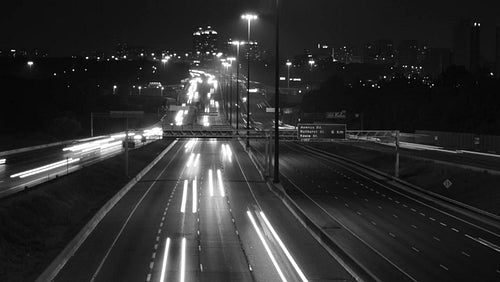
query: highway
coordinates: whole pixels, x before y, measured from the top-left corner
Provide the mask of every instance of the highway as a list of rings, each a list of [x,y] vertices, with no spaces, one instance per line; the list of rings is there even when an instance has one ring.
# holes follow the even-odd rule
[[[497,225],[490,225],[452,210],[448,210],[433,202],[409,193],[394,183],[385,181],[358,169],[340,163],[326,154],[292,142],[282,142],[280,154],[280,170],[284,187],[288,193],[299,205],[321,224],[338,227],[325,230],[329,236],[353,256],[356,260],[381,281],[498,281],[500,277],[500,230]]]
[[[109,135],[100,136],[78,140],[64,144],[1,156],[0,159],[5,159],[5,163],[0,165],[0,197],[4,197],[23,190],[27,187],[31,188],[48,180],[68,174],[89,165],[117,155],[123,153],[124,149],[121,144],[125,138],[125,133],[118,133]],[[139,131],[129,133],[130,139],[135,138],[134,141],[137,147],[144,145],[161,137],[161,129],[152,127]],[[146,139],[146,142],[142,142],[143,135]]]
[[[110,210],[59,272],[53,281],[266,281],[354,281],[353,276],[323,248],[321,244],[300,224],[268,186],[238,139],[191,139],[178,139],[163,158]],[[195,118],[202,126],[224,125],[222,116],[201,114]]]

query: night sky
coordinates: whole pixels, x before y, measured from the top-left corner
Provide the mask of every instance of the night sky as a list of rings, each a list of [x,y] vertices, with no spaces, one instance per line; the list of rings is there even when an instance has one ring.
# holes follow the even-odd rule
[[[253,26],[252,37],[262,42],[265,47],[272,48],[273,37],[272,18],[273,0],[179,0],[175,1],[145,0],[138,1],[126,0],[17,0],[2,3],[2,16],[0,20],[1,39],[0,49],[17,48],[22,49],[41,48],[47,50],[52,55],[68,55],[84,50],[94,50],[113,51],[117,42],[126,42],[130,44],[162,49],[190,50],[192,33],[197,26],[211,24],[222,37],[246,38],[245,22],[238,17],[245,11],[256,11],[261,17]],[[473,18],[481,22],[483,27],[483,54],[489,58],[493,57],[494,43],[494,27],[500,24],[500,0],[463,1],[445,0],[282,0],[282,39],[283,51],[288,56],[300,52],[306,47],[313,48],[318,41],[336,45],[345,44],[360,44],[382,38],[389,38],[397,41],[403,39],[415,39],[436,47],[451,47],[452,28],[461,18]]]

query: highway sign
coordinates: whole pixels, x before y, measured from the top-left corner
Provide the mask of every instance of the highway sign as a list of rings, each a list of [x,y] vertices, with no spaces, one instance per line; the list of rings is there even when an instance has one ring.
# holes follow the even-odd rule
[[[298,137],[300,141],[306,141],[304,142],[313,141],[330,141],[342,139],[346,139],[346,124],[298,124]]]
[[[326,114],[326,118],[329,119],[345,119],[346,117],[346,110],[341,110],[343,111],[335,112],[327,112]]]
[[[275,112],[275,108],[273,107],[267,107],[266,110],[267,113],[274,113]]]
[[[185,110],[189,110],[189,106],[185,106],[173,105],[169,105],[169,111],[176,111]]]
[[[110,111],[109,116],[112,118],[133,118],[140,117],[144,115],[144,112],[142,111]]]
[[[443,183],[443,184],[448,190],[452,185],[453,183],[448,179],[446,179]]]

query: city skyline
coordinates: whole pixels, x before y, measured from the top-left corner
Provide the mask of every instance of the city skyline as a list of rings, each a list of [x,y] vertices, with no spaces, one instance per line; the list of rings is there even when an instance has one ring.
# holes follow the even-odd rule
[[[194,0],[180,3],[164,3],[149,1],[141,5],[134,5],[129,2],[95,4],[77,1],[74,9],[56,0],[49,8],[42,4],[29,1],[7,4],[8,16],[0,20],[5,40],[0,44],[1,49],[15,48],[24,49],[28,46],[36,46],[55,55],[71,55],[83,50],[94,50],[113,51],[117,43],[126,42],[130,44],[162,49],[188,50],[192,44],[190,36],[198,26],[210,25],[217,29],[224,37],[245,38],[245,24],[238,16],[245,11],[254,11],[260,15],[260,19],[253,24],[255,40],[262,42],[265,49],[272,49],[273,39],[272,29],[273,23],[272,13],[273,1],[260,0],[240,2],[220,0],[211,2]],[[312,3],[304,3],[300,1],[284,1],[282,5],[282,31],[281,36],[283,53],[289,57],[318,42],[326,42],[335,46],[348,44],[359,45],[382,38],[392,39],[396,42],[403,40],[413,39],[432,46],[449,48],[453,46],[453,28],[461,19],[470,19],[482,23],[482,43],[484,56],[490,60],[494,59],[495,27],[500,24],[500,18],[494,12],[499,5],[494,0],[475,7],[451,1],[441,1],[437,3],[422,0],[417,3],[403,2],[396,5],[389,0],[373,3],[366,1],[316,1]],[[185,11],[192,16],[183,17]],[[427,9],[429,5],[434,6],[431,10]]]

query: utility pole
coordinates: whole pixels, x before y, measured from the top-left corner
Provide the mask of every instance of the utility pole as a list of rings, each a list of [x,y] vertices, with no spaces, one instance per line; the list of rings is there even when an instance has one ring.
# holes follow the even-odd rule
[[[279,106],[279,64],[280,66],[279,59],[279,0],[276,0],[275,15],[275,22],[276,20],[275,27],[276,29],[275,34],[276,38],[275,39],[275,73],[275,125],[274,123],[275,130],[274,167],[274,174],[273,183],[280,183],[279,174],[279,111],[280,113]]]

